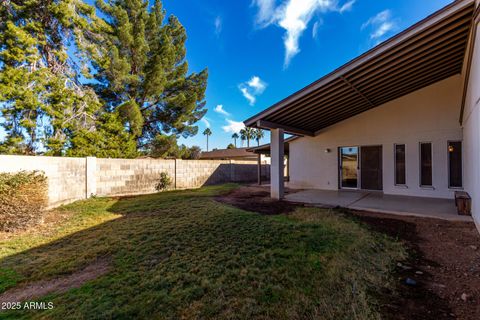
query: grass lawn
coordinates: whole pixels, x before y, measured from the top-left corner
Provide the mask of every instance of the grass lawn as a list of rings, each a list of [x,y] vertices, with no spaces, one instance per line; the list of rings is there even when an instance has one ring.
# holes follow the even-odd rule
[[[288,215],[267,216],[245,211],[216,202],[213,197],[233,189],[237,185],[224,185],[203,188],[195,191],[176,191],[120,199],[96,198],[62,207],[58,212],[66,214],[67,218],[40,233],[26,233],[0,241],[0,293],[26,282],[51,279],[83,269],[99,259],[106,259],[110,266],[109,272],[66,292],[51,294],[38,300],[54,302],[54,309],[42,311],[13,311],[0,313],[0,318],[105,319],[180,319],[210,318],[221,319],[290,319],[294,318],[349,319],[379,319],[379,297],[392,282],[391,271],[397,261],[405,258],[405,251],[399,243],[371,231],[335,211],[317,208],[300,208]]]

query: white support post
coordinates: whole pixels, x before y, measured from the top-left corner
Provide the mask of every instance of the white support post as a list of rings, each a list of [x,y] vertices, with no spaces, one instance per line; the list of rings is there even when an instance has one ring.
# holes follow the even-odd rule
[[[97,194],[96,185],[96,157],[86,157],[86,189],[85,198],[87,199],[91,197],[92,195],[96,195]]]
[[[284,195],[284,129],[271,129],[271,171],[270,175],[271,191],[271,197],[278,200],[282,199]]]

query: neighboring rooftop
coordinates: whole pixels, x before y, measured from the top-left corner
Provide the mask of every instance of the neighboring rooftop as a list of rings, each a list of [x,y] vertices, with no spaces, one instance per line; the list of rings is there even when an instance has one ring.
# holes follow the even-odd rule
[[[270,144],[264,144],[264,145],[247,148],[247,150],[256,154],[260,154],[269,155],[271,152]],[[284,141],[284,152],[287,156],[289,153],[289,143],[298,138],[300,138],[297,136],[293,136],[286,138]]]
[[[200,159],[219,160],[257,160],[257,155],[251,151],[247,150],[249,148],[235,148],[231,149],[219,149],[201,153]]]

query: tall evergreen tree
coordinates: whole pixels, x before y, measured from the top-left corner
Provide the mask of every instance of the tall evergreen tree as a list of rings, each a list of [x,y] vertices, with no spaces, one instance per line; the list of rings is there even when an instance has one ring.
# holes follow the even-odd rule
[[[147,1],[137,0],[112,0],[107,3],[100,1],[96,4],[102,13],[101,18],[95,14],[94,8],[79,0],[11,0],[0,2],[0,114],[7,138],[0,145],[0,153],[17,153],[32,154],[41,150],[54,155],[88,155],[106,157],[135,157],[138,143],[140,148],[159,134],[169,134],[189,136],[197,133],[198,129],[194,124],[205,114],[204,103],[207,76],[206,70],[188,75],[188,67],[185,57],[185,30],[173,15],[165,23],[165,14],[159,1],[149,10]],[[94,78],[87,85],[85,79]]]
[[[147,0],[99,0],[95,4],[104,17],[105,24],[98,24],[96,30],[100,37],[89,40],[96,44],[98,49],[90,51],[96,71],[95,76],[96,81],[95,90],[111,111],[117,110],[121,116],[125,126],[136,137],[140,147],[146,145],[159,134],[172,134],[186,137],[197,134],[199,128],[194,124],[203,117],[206,112],[204,99],[207,82],[207,70],[188,74],[185,45],[186,31],[174,15],[165,20],[165,13],[159,0],[149,9]]]
[[[1,2],[0,11],[0,109],[3,120],[2,125],[6,132],[6,139],[0,146],[0,152],[34,154],[42,145],[50,154],[61,155],[68,146],[69,137],[79,130],[92,130],[95,125],[94,115],[100,106],[94,92],[80,84],[79,77],[84,60],[80,54],[75,60],[68,56],[68,47],[75,48],[84,40],[83,33],[90,22],[95,20],[94,9],[79,0],[10,0]]]
[[[70,147],[66,150],[66,155],[78,157],[95,156],[101,158],[134,158],[138,156],[137,146],[135,138],[133,135],[126,131],[118,113],[101,112],[95,122],[95,130],[77,130],[71,137],[69,143]]]

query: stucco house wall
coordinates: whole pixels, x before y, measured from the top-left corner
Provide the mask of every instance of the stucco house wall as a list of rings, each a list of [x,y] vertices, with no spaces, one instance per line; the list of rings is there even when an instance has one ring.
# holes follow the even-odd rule
[[[460,106],[462,89],[460,76],[454,76],[444,80],[329,127],[315,137],[305,137],[292,141],[290,145],[290,187],[338,190],[339,169],[338,156],[338,147],[370,145],[382,145],[383,159],[383,191],[387,194],[391,194],[446,198],[453,198],[454,190],[448,188],[448,161],[447,142],[462,140],[462,129],[459,123]],[[431,142],[433,159],[433,188],[420,188],[420,165],[419,142]],[[406,144],[406,186],[394,186],[394,144]]]
[[[465,188],[472,197],[472,214],[479,230],[480,230],[480,27],[477,23],[476,30],[476,36],[470,68],[470,72],[468,80],[468,85],[465,100],[465,106],[463,118],[464,142],[464,156],[466,160],[464,163],[465,168],[464,171]],[[476,4],[480,4],[479,0]]]

